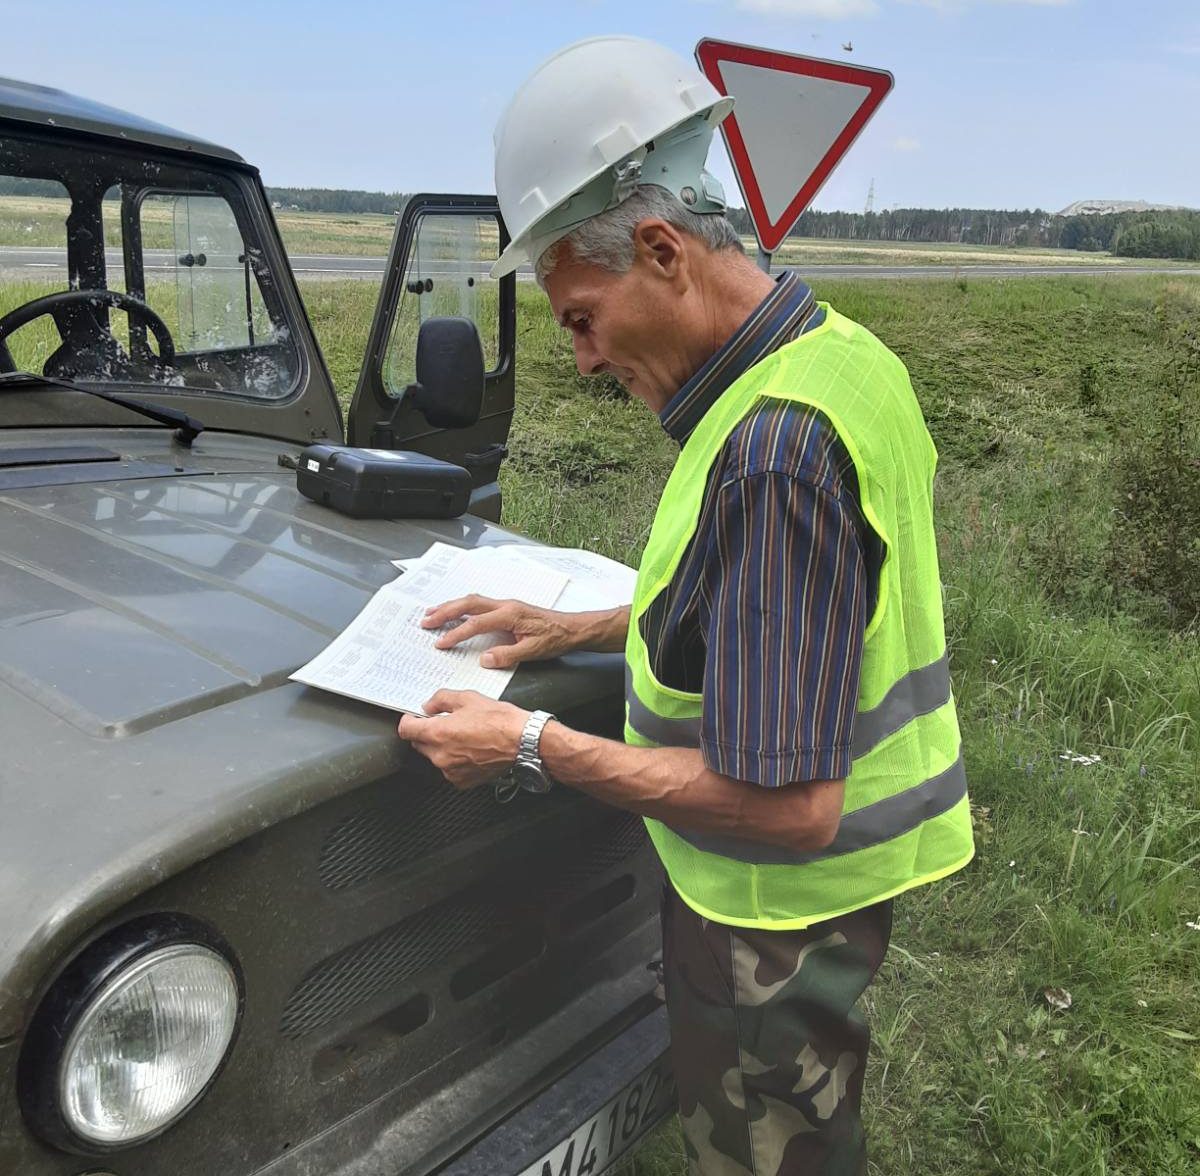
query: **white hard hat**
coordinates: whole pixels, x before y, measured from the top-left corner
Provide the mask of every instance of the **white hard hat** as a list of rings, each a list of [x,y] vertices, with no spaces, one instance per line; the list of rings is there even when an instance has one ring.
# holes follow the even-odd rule
[[[697,213],[724,211],[722,186],[703,167],[715,126],[732,110],[733,99],[721,95],[695,65],[663,46],[633,36],[607,36],[585,40],[564,48],[542,63],[518,90],[498,122],[495,134],[495,183],[500,208],[512,240],[490,272],[497,278],[540,256],[543,251],[587,219],[619,204],[640,184],[661,184]]]

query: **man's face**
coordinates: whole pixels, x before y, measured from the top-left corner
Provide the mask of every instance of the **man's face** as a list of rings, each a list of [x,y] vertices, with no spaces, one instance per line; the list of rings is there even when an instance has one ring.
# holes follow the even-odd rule
[[[637,250],[632,268],[626,274],[615,274],[592,264],[575,260],[568,248],[545,280],[545,287],[556,319],[572,336],[578,370],[584,375],[612,374],[655,412],[660,411],[697,367],[684,328],[685,308],[676,285],[654,260]]]

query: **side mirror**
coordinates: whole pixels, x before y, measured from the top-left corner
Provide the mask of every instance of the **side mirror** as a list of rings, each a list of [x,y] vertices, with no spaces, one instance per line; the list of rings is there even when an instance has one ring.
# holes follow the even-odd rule
[[[415,365],[417,382],[408,388],[407,397],[434,428],[464,428],[477,423],[481,412],[484,387],[484,360],[478,329],[472,320],[461,317],[430,317],[419,328]]]

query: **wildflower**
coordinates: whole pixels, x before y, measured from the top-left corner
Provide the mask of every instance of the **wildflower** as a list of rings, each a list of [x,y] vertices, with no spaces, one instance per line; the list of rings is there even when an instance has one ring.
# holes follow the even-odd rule
[[[1068,748],[1064,753],[1060,753],[1058,759],[1082,766],[1090,766],[1101,762],[1101,758],[1098,754],[1094,755],[1078,754]]]

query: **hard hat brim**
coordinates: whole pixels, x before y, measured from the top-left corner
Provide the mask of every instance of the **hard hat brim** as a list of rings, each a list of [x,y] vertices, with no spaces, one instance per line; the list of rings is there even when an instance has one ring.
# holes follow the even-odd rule
[[[492,279],[496,280],[516,271],[524,263],[530,260],[528,256],[528,243],[527,234],[509,243],[488,273]]]

